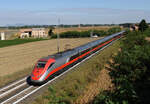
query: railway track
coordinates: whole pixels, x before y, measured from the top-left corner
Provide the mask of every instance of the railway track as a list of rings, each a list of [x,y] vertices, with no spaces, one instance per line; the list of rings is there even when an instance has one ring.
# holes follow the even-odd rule
[[[55,80],[59,78],[63,75],[64,75],[75,67],[79,65],[80,64],[93,56],[102,50],[103,50],[107,47],[109,46],[114,42],[118,40],[120,39],[118,39],[116,40],[115,40],[110,43],[104,47],[100,49],[100,50],[95,53],[94,53],[85,59],[78,63],[72,67],[68,69],[68,70],[57,76],[51,80],[44,84],[40,86],[36,86],[30,85],[27,83],[27,77],[24,78],[8,85],[9,86],[6,86],[0,89],[0,104],[18,104],[20,103],[28,97],[30,96],[45,86],[51,83]]]

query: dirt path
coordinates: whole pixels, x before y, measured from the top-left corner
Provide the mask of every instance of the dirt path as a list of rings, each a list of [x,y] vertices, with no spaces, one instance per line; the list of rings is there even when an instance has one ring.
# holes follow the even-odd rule
[[[19,71],[25,70],[27,68],[32,67],[39,58],[56,53],[57,51],[57,46],[56,48],[57,40],[55,39],[51,40],[49,40],[36,42],[23,44],[19,45],[13,46],[8,47],[0,48],[0,77],[7,75],[9,75]],[[77,39],[60,39],[59,44],[60,42],[60,51],[63,51],[65,47],[66,44],[70,44],[70,48],[73,48],[81,45],[96,39],[97,38],[91,38],[93,39],[87,38],[79,38]]]
[[[105,90],[109,90],[113,86],[111,82],[111,79],[108,73],[109,73],[109,71],[104,69],[100,72],[100,73],[98,77],[95,81],[96,82],[91,83],[87,86],[87,90],[85,91],[83,95],[80,96],[74,104],[88,104],[93,100],[95,96],[99,94],[99,92]]]

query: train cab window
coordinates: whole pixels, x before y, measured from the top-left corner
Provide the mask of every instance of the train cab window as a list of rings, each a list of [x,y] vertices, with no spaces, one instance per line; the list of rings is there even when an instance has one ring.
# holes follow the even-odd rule
[[[37,64],[37,68],[44,68],[47,62],[45,61],[39,61]]]

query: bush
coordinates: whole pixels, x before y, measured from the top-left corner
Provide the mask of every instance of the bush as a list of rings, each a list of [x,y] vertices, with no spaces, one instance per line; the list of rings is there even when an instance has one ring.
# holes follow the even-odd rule
[[[119,27],[113,27],[115,28],[111,28],[107,31],[107,35],[113,34],[121,31],[121,28]]]
[[[107,34],[107,32],[103,30],[94,30],[94,35],[102,36],[106,36]]]
[[[53,39],[57,38],[57,36],[58,35],[54,34],[50,37]]]
[[[150,28],[147,28],[149,29],[145,30],[143,34],[146,36],[150,37]]]
[[[72,31],[64,32],[59,34],[60,36],[60,38],[75,38],[86,37],[90,37],[91,32],[92,30],[88,30],[90,31],[84,31],[80,32],[76,31]],[[101,36],[105,36],[110,35],[114,33],[120,32],[121,30],[121,28],[117,27],[113,28],[112,28],[107,31],[99,30],[93,30],[93,36],[94,35]],[[53,38],[57,38],[57,36],[58,35],[54,34],[50,37]]]
[[[62,33],[60,35],[61,38],[79,38],[80,36],[80,32],[74,31],[70,31]]]
[[[146,98],[141,98],[145,95],[145,90],[143,87],[144,91],[142,93],[141,89],[141,85],[142,86],[146,83],[146,87],[150,86],[148,83],[150,83],[150,81],[146,81],[145,83],[145,80],[150,79],[149,77],[150,71],[149,72],[150,67],[149,62],[150,64],[150,50],[149,43],[145,40],[145,36],[140,32],[132,32],[127,34],[126,38],[122,43],[121,50],[122,51],[118,53],[118,55],[113,58],[115,62],[111,63],[110,64],[111,68],[109,69],[111,70],[110,75],[113,81],[112,81],[115,86],[115,89],[111,92],[108,91],[98,95],[95,99],[94,102],[96,104],[137,104],[150,103],[150,102],[149,98],[145,99]],[[146,92],[149,92],[149,89],[147,89]],[[150,94],[146,94],[148,97]]]

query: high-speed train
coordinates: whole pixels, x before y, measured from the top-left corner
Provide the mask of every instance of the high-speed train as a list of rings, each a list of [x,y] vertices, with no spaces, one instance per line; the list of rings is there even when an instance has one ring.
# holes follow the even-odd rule
[[[90,42],[84,45],[77,47],[73,49],[69,50],[59,53],[52,55],[39,59],[35,65],[34,69],[33,70],[30,78],[31,82],[39,84],[42,84],[48,81],[48,79],[50,79],[63,72],[79,62],[96,52],[105,46],[109,44],[115,40],[120,38],[124,33],[126,31],[121,31],[121,32],[114,34],[111,35],[106,37],[105,38]]]

